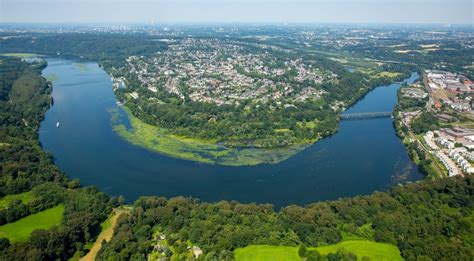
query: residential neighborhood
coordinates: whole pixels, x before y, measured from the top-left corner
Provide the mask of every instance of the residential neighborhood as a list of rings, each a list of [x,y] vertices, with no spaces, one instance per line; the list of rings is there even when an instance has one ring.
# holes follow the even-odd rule
[[[317,86],[326,81],[335,80],[337,75],[311,64],[306,63],[300,58],[294,59],[278,57],[278,53],[284,53],[289,51],[272,46],[261,45],[249,46],[241,43],[219,39],[204,39],[190,38],[182,40],[173,40],[170,44],[168,50],[151,57],[132,56],[127,59],[127,69],[130,74],[136,75],[141,84],[147,87],[150,92],[155,93],[163,90],[173,94],[184,100],[188,98],[192,101],[212,103],[219,105],[226,104],[238,105],[241,101],[250,100],[257,102],[280,101],[276,104],[284,106],[294,106],[291,102],[301,102],[311,99],[317,99],[326,93]],[[290,98],[290,103],[282,101],[286,98]]]
[[[434,131],[429,131],[422,137],[430,149],[430,153],[435,154],[437,158],[441,161],[448,171],[449,176],[469,174],[474,173],[474,168],[471,163],[474,159],[474,153],[472,152],[474,149],[474,130],[458,128],[446,128]]]
[[[474,85],[469,78],[461,74],[438,70],[425,70],[422,81],[400,89],[398,118],[406,137],[405,142],[409,144],[416,144],[417,150],[417,157],[429,160],[430,164],[439,174],[451,176],[470,174],[474,173],[474,128],[473,124],[474,120],[473,101]]]

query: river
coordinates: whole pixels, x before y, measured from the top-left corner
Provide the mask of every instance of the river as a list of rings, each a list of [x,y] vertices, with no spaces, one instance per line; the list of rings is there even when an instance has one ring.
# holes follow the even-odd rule
[[[255,166],[231,167],[204,164],[167,157],[130,144],[117,135],[112,129],[110,111],[116,109],[123,115],[121,107],[117,106],[115,96],[112,90],[110,77],[95,62],[76,61],[58,58],[47,58],[48,66],[42,74],[52,80],[54,104],[46,113],[40,129],[40,140],[44,149],[53,154],[56,165],[70,177],[80,179],[82,185],[94,185],[110,195],[123,195],[129,203],[144,195],[156,195],[169,197],[181,195],[197,197],[204,201],[235,200],[242,202],[270,203],[280,207],[291,204],[305,205],[312,202],[370,193],[377,190],[384,190],[398,183],[423,178],[417,167],[411,162],[403,145],[396,135],[390,118],[341,121],[338,133],[318,142],[292,157],[278,164],[264,164]],[[396,94],[400,84],[378,87],[347,111],[352,112],[391,111],[397,102]],[[415,73],[407,82],[412,82],[418,77]],[[57,120],[62,124],[56,129]]]

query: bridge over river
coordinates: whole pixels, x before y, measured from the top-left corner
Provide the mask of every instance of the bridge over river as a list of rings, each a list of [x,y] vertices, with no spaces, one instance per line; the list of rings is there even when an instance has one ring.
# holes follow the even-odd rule
[[[362,112],[358,113],[344,113],[340,115],[340,119],[343,120],[362,119],[379,118],[390,117],[392,116],[392,112]]]

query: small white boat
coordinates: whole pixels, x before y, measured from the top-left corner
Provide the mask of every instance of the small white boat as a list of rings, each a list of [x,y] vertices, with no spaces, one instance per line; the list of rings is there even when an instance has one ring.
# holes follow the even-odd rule
[[[56,124],[56,127],[59,128],[60,127],[60,123],[59,120]]]

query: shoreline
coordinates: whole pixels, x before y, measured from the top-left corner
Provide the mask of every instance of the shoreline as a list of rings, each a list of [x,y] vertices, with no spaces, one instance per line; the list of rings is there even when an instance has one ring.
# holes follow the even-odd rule
[[[171,133],[167,130],[144,122],[134,115],[126,105],[118,107],[123,109],[131,127],[131,131],[123,124],[118,124],[116,120],[120,113],[118,111],[114,112],[111,118],[112,123],[112,127],[115,133],[128,142],[132,144],[160,154],[175,158],[213,165],[232,166],[253,166],[263,164],[277,164],[295,155],[306,148],[314,145],[319,141],[332,136],[338,132],[339,126],[334,133],[320,138],[300,143],[285,147],[267,148],[243,148],[222,146],[217,140],[208,140],[181,136]],[[347,110],[353,107],[369,93],[381,86],[377,86],[370,89],[352,104]],[[405,82],[413,76],[413,74],[406,78],[401,82]],[[394,82],[387,85],[398,83]],[[338,126],[340,121],[338,117]]]
[[[115,133],[130,143],[160,154],[175,158],[187,160],[214,165],[231,166],[253,166],[261,164],[274,164],[279,163],[291,157],[309,146],[313,145],[317,140],[311,142],[296,144],[288,147],[276,148],[241,148],[225,147],[214,141],[181,136],[169,133],[167,130],[144,122],[132,114],[132,112],[126,106],[122,106],[124,115],[119,115],[118,111],[112,112],[111,123]],[[112,119],[118,117],[114,115],[127,117],[132,129],[129,131],[125,125],[117,122]]]

